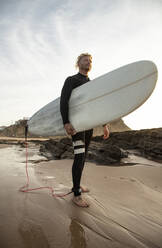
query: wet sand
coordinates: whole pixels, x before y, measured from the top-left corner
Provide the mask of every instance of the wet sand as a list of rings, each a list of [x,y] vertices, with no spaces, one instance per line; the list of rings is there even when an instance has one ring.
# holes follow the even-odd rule
[[[9,147],[11,145],[5,144],[0,144],[0,149],[3,148]]]
[[[62,199],[52,197],[50,192],[46,189],[29,193],[25,193],[19,192],[19,188],[24,185],[26,181],[25,166],[25,149],[18,146],[5,147],[0,149],[0,235],[0,248],[17,247],[26,248],[66,247],[70,248],[91,247],[95,248],[99,247],[122,248],[132,247],[143,248],[149,247],[153,248],[162,247],[162,165],[136,156],[124,162],[137,162],[139,165],[118,167],[108,166],[97,166],[91,163],[86,163],[83,175],[82,185],[88,186],[91,192],[83,195],[91,205],[86,209],[82,209],[74,205],[71,200],[72,194]],[[38,147],[30,143],[29,152],[29,165],[30,187],[52,186],[57,194],[67,192],[71,189],[71,168],[72,160],[64,160],[36,163],[33,161],[46,159],[38,155]]]

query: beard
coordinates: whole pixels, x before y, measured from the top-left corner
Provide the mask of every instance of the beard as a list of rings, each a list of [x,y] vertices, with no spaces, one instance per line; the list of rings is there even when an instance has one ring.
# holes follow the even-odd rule
[[[90,65],[86,65],[82,64],[81,67],[81,69],[87,72],[89,72],[90,71],[92,66]]]

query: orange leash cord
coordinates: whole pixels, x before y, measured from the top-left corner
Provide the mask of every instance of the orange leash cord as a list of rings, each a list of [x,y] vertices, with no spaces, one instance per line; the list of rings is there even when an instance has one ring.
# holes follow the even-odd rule
[[[58,194],[54,193],[54,189],[53,188],[49,186],[43,187],[33,188],[29,188],[29,180],[28,165],[28,145],[27,136],[28,128],[26,125],[25,132],[25,139],[26,155],[26,173],[27,181],[26,185],[22,186],[19,190],[21,192],[27,193],[35,190],[47,189],[50,190],[53,197],[61,197],[61,198],[66,196],[72,193],[72,191],[69,192],[64,194]]]

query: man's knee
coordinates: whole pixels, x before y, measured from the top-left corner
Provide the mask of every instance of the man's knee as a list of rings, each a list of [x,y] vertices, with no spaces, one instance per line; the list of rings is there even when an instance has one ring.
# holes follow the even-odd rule
[[[81,154],[84,155],[85,151],[85,146],[84,142],[80,139],[80,140],[73,141],[74,152],[74,156],[75,155],[79,154],[77,155]]]

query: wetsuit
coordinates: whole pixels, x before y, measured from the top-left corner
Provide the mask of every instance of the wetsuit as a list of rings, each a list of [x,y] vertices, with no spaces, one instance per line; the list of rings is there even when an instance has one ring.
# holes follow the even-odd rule
[[[81,194],[80,186],[80,182],[82,173],[84,167],[85,159],[90,142],[93,132],[92,128],[91,130],[83,131],[84,132],[79,132],[72,136],[73,145],[74,149],[74,160],[72,168],[72,173],[73,185],[72,192],[73,190],[75,196],[77,196]],[[60,103],[60,111],[62,116],[63,124],[70,123],[69,118],[69,100],[73,89],[82,85],[86,83],[91,80],[87,77],[79,73],[75,75],[68,77],[65,81],[64,85],[62,89]]]

